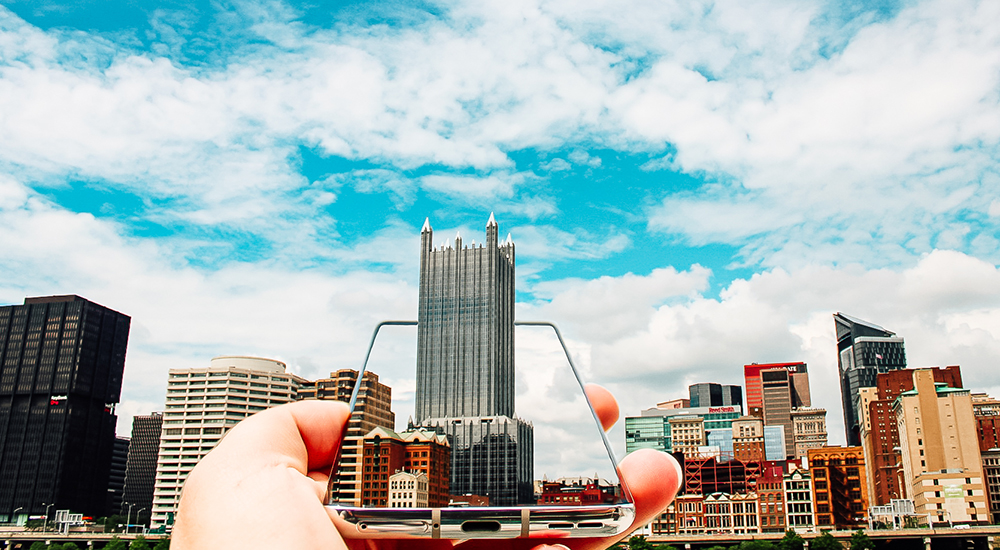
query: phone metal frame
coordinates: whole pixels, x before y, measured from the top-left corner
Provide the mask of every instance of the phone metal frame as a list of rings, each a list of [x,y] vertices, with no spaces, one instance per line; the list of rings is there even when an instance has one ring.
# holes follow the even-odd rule
[[[327,508],[334,512],[334,521],[342,535],[348,538],[430,538],[434,539],[527,538],[586,538],[615,536],[625,532],[631,525],[635,515],[631,494],[618,467],[618,462],[598,416],[588,397],[587,403],[611,462],[615,469],[623,496],[627,502],[608,505],[574,506],[464,507],[426,508],[364,508],[344,506],[335,501],[335,490],[341,450],[337,449],[327,486]],[[386,320],[377,324],[373,332],[363,364],[356,379],[349,404],[352,415],[359,393],[361,380],[364,374],[379,332],[384,326],[417,326],[419,322],[408,320]],[[558,327],[554,323],[545,321],[514,321],[515,326],[539,326],[552,328],[563,350],[570,367],[585,397],[585,386]]]

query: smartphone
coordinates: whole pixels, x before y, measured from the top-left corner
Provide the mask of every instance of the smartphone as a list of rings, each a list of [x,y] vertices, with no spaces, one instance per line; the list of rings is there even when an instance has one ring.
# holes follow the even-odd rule
[[[519,321],[506,333],[502,329],[485,335],[447,334],[417,326],[417,321],[384,321],[376,327],[360,370],[338,372],[337,380],[350,380],[352,414],[347,433],[330,477],[327,505],[341,534],[346,538],[439,539],[556,538],[588,538],[617,536],[631,528],[635,513],[628,490],[619,473],[615,453],[586,394],[584,380],[555,324],[547,322]],[[462,345],[461,338],[494,339],[489,346]],[[379,346],[374,346],[380,334],[386,327]]]

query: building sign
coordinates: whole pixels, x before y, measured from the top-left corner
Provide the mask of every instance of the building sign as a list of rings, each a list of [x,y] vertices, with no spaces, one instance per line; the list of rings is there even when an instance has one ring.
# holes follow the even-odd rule
[[[734,413],[738,412],[736,407],[730,406],[724,407],[710,407],[708,410],[710,414],[717,413]]]
[[[67,397],[66,395],[55,395],[50,397],[50,406],[53,405],[59,405],[68,398]]]

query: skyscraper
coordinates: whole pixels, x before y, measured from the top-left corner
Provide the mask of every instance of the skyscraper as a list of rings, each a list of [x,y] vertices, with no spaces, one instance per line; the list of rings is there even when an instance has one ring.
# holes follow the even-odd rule
[[[456,236],[454,246],[432,247],[433,231],[427,219],[421,233],[420,279],[418,319],[417,378],[415,413],[416,419],[504,415],[514,416],[514,246],[509,236],[504,244],[498,243],[498,225],[491,214],[486,229],[486,245],[463,247],[461,236]]]
[[[768,369],[759,372],[762,384],[763,406],[763,417],[765,425],[772,426],[783,426],[785,435],[785,457],[793,456],[795,452],[792,417],[792,385],[788,369],[780,368]]]
[[[746,414],[759,415],[763,406],[763,386],[760,372],[771,369],[782,368],[789,372],[789,378],[792,391],[792,408],[811,407],[811,397],[809,387],[807,364],[803,362],[788,362],[784,363],[754,363],[744,366],[744,370],[746,393]]]
[[[173,369],[169,370],[166,403],[158,453],[151,522],[154,527],[172,524],[184,481],[196,464],[213,449],[228,431],[244,418],[271,407],[297,400],[299,387],[308,384],[306,380],[287,372],[285,363],[270,359],[240,356],[222,356],[213,358],[208,368],[193,368]]]
[[[130,442],[125,470],[124,493],[122,501],[133,505],[136,511],[146,509],[137,518],[136,523],[148,523],[152,508],[159,443],[163,419],[162,413],[154,412],[148,415],[138,415],[133,418]],[[113,513],[122,513],[120,508]]]
[[[128,316],[74,295],[26,298],[23,305],[0,307],[0,519],[7,518],[17,509],[33,515],[45,513],[46,503],[56,508],[96,516],[106,514],[108,482],[115,437],[115,407],[119,400],[130,324]]]
[[[503,244],[498,239],[498,225],[491,213],[486,229],[485,244],[464,246],[460,236],[456,236],[453,246],[434,247],[432,229],[428,219],[421,230],[421,243],[415,414],[417,424],[448,435],[452,448],[450,489],[453,494],[471,493],[489,497],[491,505],[510,505],[533,502],[533,428],[514,414],[514,246],[509,235]]]
[[[861,446],[858,405],[859,389],[863,387],[875,387],[877,374],[905,368],[906,362],[903,338],[877,325],[838,312],[834,315],[837,343],[839,375],[841,383],[842,401],[847,444],[851,446]]]

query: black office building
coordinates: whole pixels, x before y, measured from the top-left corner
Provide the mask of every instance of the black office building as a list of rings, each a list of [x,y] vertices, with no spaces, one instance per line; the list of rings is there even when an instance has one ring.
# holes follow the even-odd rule
[[[689,386],[690,407],[709,407],[732,406],[742,406],[743,402],[742,393],[742,388],[737,385],[723,385],[715,383],[700,383]]]
[[[115,442],[115,407],[119,400],[131,317],[73,295],[27,298],[23,305],[0,307],[0,521],[20,507],[19,513],[42,514],[47,509],[66,509],[86,515],[99,516],[107,514],[109,475]]]
[[[837,342],[839,372],[841,387],[847,446],[861,446],[858,404],[859,389],[865,387],[876,387],[877,374],[906,368],[904,339],[878,325],[839,312],[834,314]]]
[[[109,480],[107,492],[108,503],[106,508],[108,516],[117,512],[122,508],[127,458],[129,450],[129,438],[121,437],[116,437],[115,439],[109,475]]]
[[[131,437],[125,474],[124,503],[131,505],[137,513],[136,523],[148,524],[153,503],[157,461],[163,417],[162,413],[155,412],[149,415],[138,415],[133,418]]]

